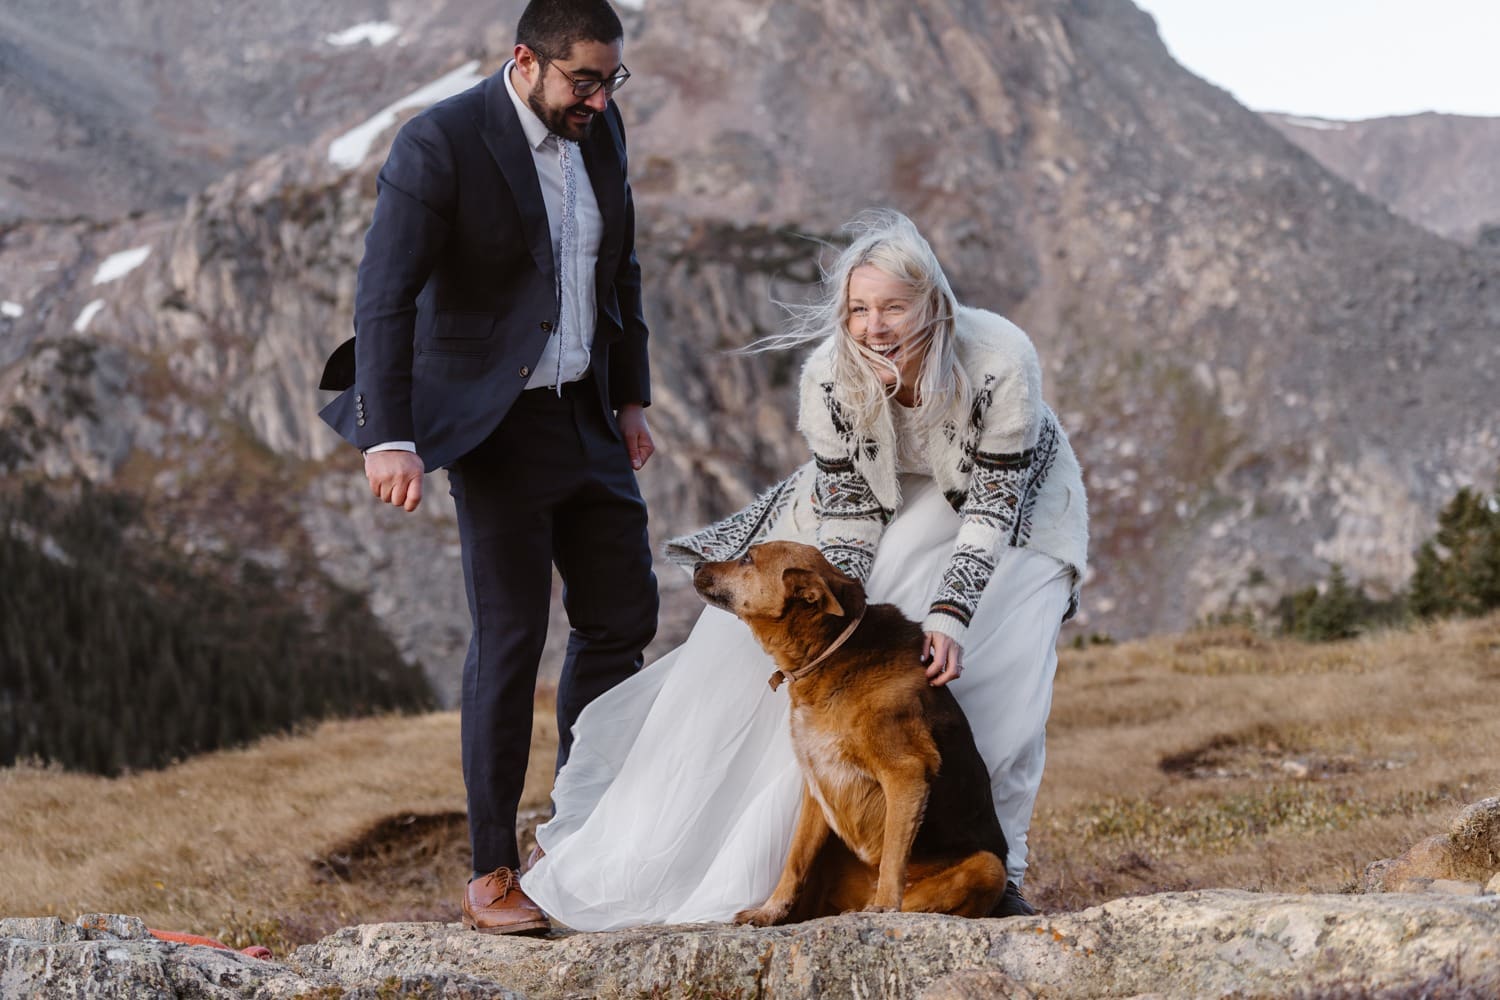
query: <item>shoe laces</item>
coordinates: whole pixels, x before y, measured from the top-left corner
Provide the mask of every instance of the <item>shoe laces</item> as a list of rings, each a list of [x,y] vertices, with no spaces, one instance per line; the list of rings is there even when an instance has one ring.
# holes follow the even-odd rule
[[[507,897],[511,890],[517,887],[517,876],[513,870],[507,867],[498,867],[487,878],[492,880],[498,894],[496,900],[503,900]]]

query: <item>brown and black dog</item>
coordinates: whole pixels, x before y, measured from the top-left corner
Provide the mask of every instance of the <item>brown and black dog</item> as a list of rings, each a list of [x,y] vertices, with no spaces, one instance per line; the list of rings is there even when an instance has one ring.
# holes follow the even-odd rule
[[[815,547],[794,542],[771,542],[753,546],[740,560],[701,564],[694,572],[694,586],[707,601],[740,617],[779,666],[770,683],[789,679],[791,736],[804,778],[801,810],[784,870],[768,901],[738,914],[735,921],[763,926],[858,910],[904,910],[988,917],[1006,889],[1006,841],[994,811],[989,776],[965,717],[950,690],[929,684],[921,659],[923,632],[893,604],[866,605],[863,587],[830,564]]]

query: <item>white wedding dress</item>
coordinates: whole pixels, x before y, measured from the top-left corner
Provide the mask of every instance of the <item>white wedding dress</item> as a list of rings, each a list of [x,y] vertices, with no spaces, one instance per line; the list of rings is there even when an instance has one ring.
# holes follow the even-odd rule
[[[521,879],[523,888],[555,921],[577,930],[599,931],[649,924],[730,920],[738,910],[764,902],[779,877],[800,802],[801,777],[789,741],[787,691],[772,691],[767,682],[776,667],[743,624],[727,612],[707,606],[685,643],[589,704],[577,720],[575,745],[554,789],[555,817],[536,832],[546,856]],[[1025,870],[1027,828],[1042,774],[1045,724],[1050,708],[1057,633],[1070,598],[1071,570],[1056,559],[1027,549],[1005,549],[976,612],[963,653],[964,674],[951,684],[991,773],[997,812],[1011,849],[1007,869],[1017,883]],[[915,621],[924,618],[950,556],[960,520],[931,478],[904,476],[902,508],[883,534],[867,588],[871,603],[894,603]],[[771,535],[811,542],[814,530],[807,475],[802,489]]]

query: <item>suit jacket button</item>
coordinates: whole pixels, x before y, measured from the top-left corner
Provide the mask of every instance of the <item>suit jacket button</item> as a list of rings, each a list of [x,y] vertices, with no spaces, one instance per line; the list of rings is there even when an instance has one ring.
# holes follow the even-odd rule
[[[365,419],[361,417],[357,421],[357,426],[363,427],[366,423]]]
[[[363,399],[362,393],[356,395],[356,403],[362,403]]]
[[[528,366],[522,366],[519,371],[519,376],[526,379],[530,374],[530,370]]]
[[[540,329],[544,332],[551,332],[554,326],[548,321],[544,321],[540,323]]]

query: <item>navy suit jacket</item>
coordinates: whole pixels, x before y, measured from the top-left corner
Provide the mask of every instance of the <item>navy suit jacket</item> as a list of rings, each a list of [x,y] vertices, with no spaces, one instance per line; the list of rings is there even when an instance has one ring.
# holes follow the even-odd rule
[[[528,380],[559,317],[552,244],[546,210],[529,146],[500,71],[471,89],[428,108],[401,127],[378,178],[377,201],[358,274],[353,336],[330,356],[319,387],[344,391],[320,413],[340,435],[360,449],[395,440],[413,441],[428,471],[452,464],[483,441],[503,419]],[[634,207],[628,182],[625,136],[617,107],[611,102],[580,147],[604,224],[596,271],[597,320],[590,367],[601,403],[617,436],[612,411],[629,402],[649,403],[648,333],[642,314],[639,268],[634,249]]]

